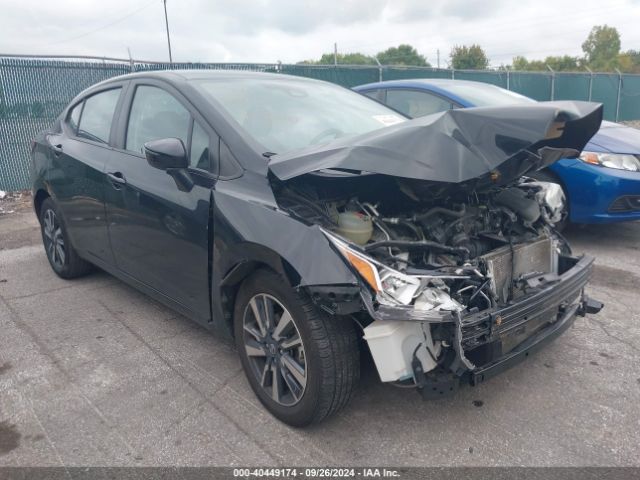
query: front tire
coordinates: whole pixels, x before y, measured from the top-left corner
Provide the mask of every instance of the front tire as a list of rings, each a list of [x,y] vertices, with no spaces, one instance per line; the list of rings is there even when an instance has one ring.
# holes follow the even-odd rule
[[[284,278],[270,270],[259,270],[245,281],[239,289],[234,310],[234,330],[236,344],[244,370],[251,387],[262,404],[276,417],[289,425],[300,427],[321,421],[336,412],[347,404],[358,381],[360,373],[358,340],[353,324],[348,318],[331,316],[321,311],[303,294],[292,289]]]
[[[41,232],[46,254],[50,264],[55,273],[60,277],[66,279],[76,278],[87,274],[92,268],[91,264],[80,258],[70,242],[63,220],[55,203],[51,198],[46,198],[42,204],[40,211],[40,216]]]

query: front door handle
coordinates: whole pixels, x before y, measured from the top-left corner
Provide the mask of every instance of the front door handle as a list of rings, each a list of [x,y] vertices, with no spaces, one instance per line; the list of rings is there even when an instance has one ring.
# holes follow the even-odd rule
[[[115,188],[120,188],[120,185],[122,185],[126,184],[126,180],[124,176],[121,172],[108,172],[107,175]]]
[[[57,145],[52,145],[52,149],[54,154],[56,157],[60,156],[63,152],[63,148],[62,144],[55,144]]]

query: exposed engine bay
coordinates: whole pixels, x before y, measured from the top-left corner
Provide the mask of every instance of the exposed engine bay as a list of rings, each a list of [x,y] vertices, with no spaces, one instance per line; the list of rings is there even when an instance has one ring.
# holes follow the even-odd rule
[[[519,298],[552,284],[570,267],[561,258],[570,251],[562,236],[552,228],[561,219],[565,201],[561,186],[524,177],[507,185],[481,191],[439,189],[434,183],[376,175],[333,175],[326,174],[310,175],[275,185],[276,197],[281,208],[310,224],[319,225],[370,287],[372,304],[399,309],[409,318],[412,312],[419,321],[394,321],[363,319],[364,335],[383,381],[408,381],[420,385],[417,372],[437,372],[447,360],[454,366],[450,369],[474,369],[473,361],[486,362],[484,348],[493,330],[482,317],[483,313],[506,308]],[[502,341],[501,354],[506,353],[534,331],[544,326],[543,321],[530,322],[523,332]],[[442,329],[434,323],[448,319],[451,323]],[[370,305],[370,314],[377,307]]]
[[[365,177],[334,181],[352,182],[348,195],[335,195],[320,179],[310,184],[299,183],[283,187],[278,198],[283,207],[297,215],[328,230],[361,247],[362,251],[390,269],[381,271],[378,301],[411,305],[416,309],[479,310],[506,303],[525,292],[530,278],[557,272],[557,254],[565,245],[561,237],[552,230],[553,223],[560,221],[565,199],[559,185],[524,178],[512,185],[491,191],[425,201],[431,194],[421,190],[421,183],[403,179]],[[385,198],[374,198],[379,191],[385,191]],[[391,181],[393,188],[379,184]],[[399,278],[395,273],[406,274]]]
[[[531,107],[503,107],[454,110],[414,119],[354,138],[338,139],[326,144],[269,157],[270,182],[279,208],[322,234],[355,275],[344,284],[309,284],[305,288],[316,305],[330,314],[350,317],[360,326],[382,381],[417,387],[424,397],[432,398],[451,393],[464,378],[475,385],[526,357],[530,352],[559,335],[571,325],[576,316],[598,312],[603,305],[583,294],[595,261],[589,256],[574,257],[555,225],[567,214],[561,185],[536,181],[526,176],[561,159],[576,157],[599,127],[603,112],[599,106],[576,102],[549,102]]]

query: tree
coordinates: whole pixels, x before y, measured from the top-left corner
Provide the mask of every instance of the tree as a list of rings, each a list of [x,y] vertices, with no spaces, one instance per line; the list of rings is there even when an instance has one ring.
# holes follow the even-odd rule
[[[640,51],[636,50],[629,50],[619,54],[617,59],[618,67],[622,72],[631,73],[640,73]]]
[[[340,54],[337,55],[337,64],[354,65],[366,65],[370,64],[375,65],[376,63],[373,57],[357,52],[354,53]],[[334,53],[328,53],[327,54],[323,54],[318,64],[334,64]]]
[[[373,57],[357,52],[344,54],[338,53],[337,56],[337,63],[343,65],[376,65],[375,59]],[[311,64],[330,65],[334,64],[335,59],[333,53],[324,53],[318,61],[312,60],[308,60],[298,63],[305,64]]]
[[[420,66],[431,67],[424,56],[419,54],[415,48],[406,44],[402,44],[397,47],[391,47],[384,51],[378,53],[377,56],[379,62],[384,65],[395,65]]]
[[[548,66],[552,68],[555,71],[577,71],[580,67],[578,58],[565,55],[563,56],[549,56],[542,60],[533,60],[529,61],[525,57],[519,56],[514,57],[512,61],[512,69],[522,71],[548,71]]]
[[[579,58],[567,55],[562,56],[549,56],[544,60],[545,66],[547,65],[555,71],[575,71],[579,69]]]
[[[613,70],[617,65],[618,56],[620,52],[620,36],[616,28],[604,25],[602,26],[594,26],[582,46],[588,66],[594,70]]]
[[[489,61],[483,49],[478,44],[474,44],[470,46],[454,46],[450,53],[451,65],[453,69],[476,69],[480,70],[485,69],[489,66]]]

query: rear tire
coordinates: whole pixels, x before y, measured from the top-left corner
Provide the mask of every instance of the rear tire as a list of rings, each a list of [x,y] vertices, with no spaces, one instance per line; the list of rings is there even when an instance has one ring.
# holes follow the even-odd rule
[[[565,202],[565,207],[562,213],[562,220],[555,224],[555,229],[559,232],[564,231],[570,222],[569,219],[569,198],[566,191],[564,187],[560,181],[554,174],[544,170],[538,171],[528,175],[530,177],[540,181],[558,184],[562,189],[564,193],[566,204]]]
[[[347,318],[329,315],[316,307],[303,293],[293,290],[283,277],[269,270],[259,270],[243,282],[237,295],[234,312],[234,328],[236,344],[244,370],[251,387],[262,404],[278,419],[290,425],[299,427],[318,422],[333,414],[347,404],[359,379],[360,373],[358,339],[352,322]]]
[[[41,232],[46,254],[50,264],[55,273],[60,277],[66,279],[71,279],[86,275],[92,270],[92,265],[78,256],[69,239],[63,220],[55,203],[51,198],[47,198],[43,202],[40,209],[40,216]]]

